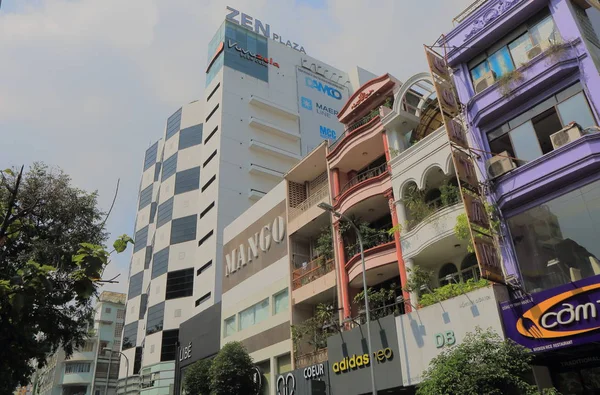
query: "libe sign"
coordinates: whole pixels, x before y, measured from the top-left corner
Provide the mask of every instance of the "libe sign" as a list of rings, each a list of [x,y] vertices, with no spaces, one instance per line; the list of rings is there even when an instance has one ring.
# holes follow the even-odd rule
[[[231,274],[239,270],[259,257],[260,253],[267,253],[270,249],[273,242],[278,244],[284,241],[285,233],[285,222],[283,216],[277,216],[272,223],[264,225],[261,230],[248,239],[246,244],[242,244],[226,255],[226,261],[225,274],[227,277]]]
[[[271,39],[298,51],[307,54],[303,46],[297,43],[287,40],[285,41],[279,34],[273,33],[271,35],[271,29],[270,25],[248,15],[228,6],[227,7],[227,13],[226,19],[233,23],[237,24],[250,30],[267,38]]]

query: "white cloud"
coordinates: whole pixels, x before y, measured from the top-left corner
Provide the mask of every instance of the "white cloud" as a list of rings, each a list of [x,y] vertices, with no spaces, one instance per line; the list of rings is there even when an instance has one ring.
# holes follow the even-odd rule
[[[40,160],[61,167],[72,176],[76,184],[89,190],[99,189],[102,207],[109,208],[117,178],[121,179],[119,198],[107,225],[114,236],[132,232],[143,155],[146,148],[162,135],[166,118],[180,106],[203,96],[206,45],[224,19],[227,4],[269,23],[274,31],[303,45],[309,54],[343,70],[358,64],[378,74],[389,72],[403,80],[425,68],[422,44],[432,42],[442,33],[451,28],[451,19],[472,0],[381,0],[377,2],[352,0],[327,0],[323,9],[290,0],[232,0],[228,2],[213,0],[40,0],[31,3],[3,0],[0,22],[0,129],[3,140],[3,167]],[[107,276],[122,272],[121,283],[108,289],[124,291],[131,251],[117,256],[107,271]]]

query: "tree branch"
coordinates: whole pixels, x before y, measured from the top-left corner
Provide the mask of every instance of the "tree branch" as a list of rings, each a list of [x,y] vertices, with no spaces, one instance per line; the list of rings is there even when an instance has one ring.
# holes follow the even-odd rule
[[[112,203],[108,212],[104,220],[101,225],[101,228],[103,228],[111,213],[117,198],[119,187],[120,181],[120,177],[117,181],[116,187]]]
[[[5,240],[6,231],[9,225],[14,221],[11,217],[11,213],[14,206],[16,202],[19,188],[21,181],[24,168],[24,164],[22,166],[16,180],[14,190],[15,191],[11,191],[10,186],[9,188],[7,184],[7,188],[11,194],[7,208],[6,214],[0,228],[0,240]]]

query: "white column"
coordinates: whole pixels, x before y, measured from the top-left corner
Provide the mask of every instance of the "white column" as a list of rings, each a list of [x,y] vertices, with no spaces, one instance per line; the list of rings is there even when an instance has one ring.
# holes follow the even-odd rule
[[[406,226],[407,218],[406,209],[403,201],[401,199],[396,202],[396,211],[398,219],[398,222],[401,227],[401,234],[406,231]],[[400,194],[403,191],[399,191]]]
[[[276,387],[276,379],[278,374],[277,371],[278,370],[277,359],[274,357],[270,357],[270,367],[271,365],[270,374],[270,385],[269,393],[272,394],[276,394],[275,385]]]

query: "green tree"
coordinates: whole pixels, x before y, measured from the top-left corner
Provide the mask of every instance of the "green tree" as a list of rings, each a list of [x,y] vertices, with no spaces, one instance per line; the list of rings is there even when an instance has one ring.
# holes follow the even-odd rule
[[[524,378],[531,369],[530,364],[532,357],[527,349],[509,340],[504,340],[495,332],[478,328],[475,333],[468,333],[462,343],[446,350],[431,361],[429,369],[425,373],[423,382],[417,391],[417,395],[530,395],[539,394],[537,387],[528,383]],[[554,390],[549,390],[543,394],[559,394]]]
[[[252,395],[257,393],[258,389],[253,379],[253,370],[254,366],[253,361],[243,345],[239,342],[231,342],[224,345],[213,361],[210,370],[212,395],[219,395],[244,394]]]
[[[62,347],[68,356],[84,343],[92,317],[92,303],[110,254],[103,246],[107,239],[104,223],[107,215],[97,207],[97,193],[88,193],[72,186],[70,178],[62,171],[54,171],[41,164],[34,164],[29,171],[9,169],[0,172],[0,345],[0,393],[11,393],[18,384],[26,384],[36,366],[42,367],[51,353]],[[124,235],[115,242],[113,251],[122,252],[132,240]]]
[[[210,395],[210,385],[211,381],[210,370],[213,361],[209,359],[204,359],[196,362],[190,366],[186,372],[184,383],[185,393],[192,395]]]

